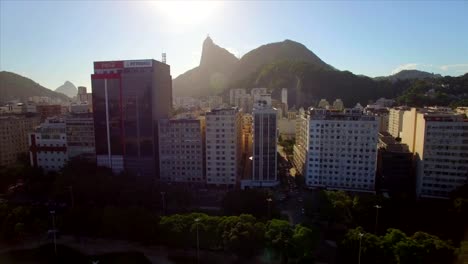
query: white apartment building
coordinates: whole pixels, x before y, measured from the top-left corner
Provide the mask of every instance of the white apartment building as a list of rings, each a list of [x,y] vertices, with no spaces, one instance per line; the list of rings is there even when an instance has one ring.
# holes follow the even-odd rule
[[[168,182],[191,183],[205,183],[204,162],[204,143],[205,123],[203,117],[196,118],[194,117],[181,117],[183,118],[164,119],[159,121],[159,156],[160,180]]]
[[[68,160],[68,154],[66,132],[66,125],[64,121],[60,119],[47,119],[46,121],[36,128],[35,132],[29,133],[29,142],[30,152],[29,150],[31,165],[35,167],[39,167],[47,171],[57,171],[64,167],[64,166]]]
[[[206,181],[207,185],[226,186],[233,187],[238,184],[239,176],[243,174],[241,166],[242,150],[242,116],[238,109],[234,108],[226,108],[214,109],[206,113]]]
[[[312,108],[306,113],[305,122],[302,122],[306,127],[305,144],[306,144],[305,153],[300,153],[305,157],[305,161],[303,173],[308,187],[317,188],[339,189],[352,191],[375,192],[375,175],[377,159],[378,127],[378,120],[373,116],[364,115],[360,109],[345,109],[344,112],[329,111],[325,109],[316,109]]]
[[[239,89],[231,89],[230,92],[230,103],[232,106],[236,106],[236,105],[238,98],[240,98],[246,95],[247,95],[246,91],[247,90],[238,88]]]
[[[253,102],[255,102],[258,96],[263,95],[268,93],[268,92],[267,88],[252,88],[251,91],[251,95]]]
[[[417,168],[416,175],[416,192],[418,197],[429,198],[448,198],[451,191],[464,184],[468,183],[468,119],[463,115],[453,113],[441,112],[431,112],[431,109],[421,109],[421,111],[414,108],[404,113],[403,129],[401,138],[403,143],[408,144],[410,150],[415,156]]]
[[[400,133],[402,132],[403,122],[403,115],[405,111],[409,110],[409,108],[400,107],[398,108],[392,108],[389,110],[388,131],[394,138],[400,137]]]

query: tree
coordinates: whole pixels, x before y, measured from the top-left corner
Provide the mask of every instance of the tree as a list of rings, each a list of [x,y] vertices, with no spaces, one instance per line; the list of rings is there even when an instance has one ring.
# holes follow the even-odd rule
[[[268,245],[274,249],[276,253],[278,253],[283,262],[287,260],[289,255],[292,250],[292,241],[293,231],[288,221],[280,220],[276,219],[272,219],[267,223],[265,235],[266,240]]]
[[[298,262],[302,262],[309,263],[313,260],[313,256],[312,251],[316,246],[319,240],[318,233],[309,228],[306,227],[299,224],[295,226],[291,241],[293,249],[293,253]]]

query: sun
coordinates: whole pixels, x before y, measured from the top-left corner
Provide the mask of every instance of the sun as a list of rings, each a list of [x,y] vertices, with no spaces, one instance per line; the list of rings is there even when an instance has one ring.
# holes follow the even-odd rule
[[[215,11],[222,5],[222,1],[154,1],[156,2],[151,2],[155,7],[159,14],[167,21],[169,25],[174,26],[182,26],[186,27],[195,25],[199,24],[216,15]]]

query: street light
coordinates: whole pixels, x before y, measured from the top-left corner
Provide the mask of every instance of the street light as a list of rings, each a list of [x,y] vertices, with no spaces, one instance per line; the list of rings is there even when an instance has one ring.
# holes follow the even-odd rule
[[[268,219],[272,218],[271,217],[271,202],[274,201],[270,198],[268,198],[266,199],[268,206]]]
[[[196,227],[197,243],[197,264],[199,264],[199,230],[198,226],[200,219],[201,218],[197,218],[193,221],[195,221]]]
[[[375,228],[375,234],[377,234],[378,224],[378,213],[380,208],[381,210],[382,206],[378,205],[373,206],[376,208],[376,213]]]
[[[52,217],[53,230],[51,231],[53,231],[54,247],[55,256],[57,256],[57,251],[56,240],[56,236],[55,219],[55,211],[53,210],[51,210],[50,213]]]
[[[358,260],[358,264],[362,263],[361,262],[361,248],[362,238],[364,235],[363,233],[359,233],[359,247]]]
[[[165,214],[165,206],[166,208],[165,201],[165,194],[167,193],[163,192],[160,192],[160,193],[162,197],[162,212],[164,216]]]

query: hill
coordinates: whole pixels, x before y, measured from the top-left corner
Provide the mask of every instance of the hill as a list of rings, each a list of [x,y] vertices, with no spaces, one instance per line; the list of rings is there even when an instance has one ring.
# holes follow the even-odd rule
[[[429,79],[442,78],[441,74],[437,74],[416,70],[403,70],[399,72],[389,76],[376,77],[375,79],[380,80],[388,80],[392,81],[403,80],[413,80],[420,79],[418,80]]]
[[[190,70],[174,79],[173,82],[173,91],[175,96],[192,96],[197,97],[220,93],[233,83],[249,77],[249,75],[255,72],[260,68],[274,62],[283,60],[304,61],[325,69],[334,69],[324,62],[311,51],[301,44],[290,40],[286,40],[282,42],[272,43],[261,46],[247,53],[239,60],[233,55],[226,50],[213,43],[212,39],[208,37],[203,44],[200,66]]]
[[[17,99],[22,100],[26,100],[32,96],[47,96],[51,98],[59,99],[63,101],[68,101],[69,99],[66,95],[59,93],[55,92],[44,87],[30,79],[14,73],[12,72],[2,71],[0,74],[0,102],[5,102]]]
[[[203,43],[201,60],[199,66],[180,75],[173,80],[173,92],[174,96],[195,96],[193,97],[203,96],[211,94],[217,94],[223,91],[227,85],[231,74],[238,62],[238,59],[232,54],[225,49],[220,47],[214,43],[210,37],[207,37]]]
[[[253,72],[257,71],[260,67],[279,61],[286,60],[307,62],[319,68],[328,69],[332,69],[334,68],[324,62],[310,50],[302,44],[291,40],[286,40],[284,41],[263,45],[247,53],[241,58],[231,79],[234,81],[245,79],[247,77]]]
[[[376,81],[368,77],[355,75],[348,71],[340,71],[329,68],[325,68],[308,62],[300,61],[283,60],[266,65],[262,67],[247,78],[241,81],[235,82],[232,87],[244,88],[248,90],[254,87],[268,87],[272,92],[272,98],[279,99],[281,88],[288,87],[288,106],[307,107],[316,104],[322,98],[332,101],[337,98],[341,98],[346,106],[352,106],[359,102],[364,105],[370,101],[375,100],[381,97],[394,98],[401,90],[395,88],[390,81]]]
[[[71,98],[72,98],[77,95],[77,89],[74,84],[68,81],[67,80],[64,84],[55,89],[55,92],[58,92],[66,95]]]

